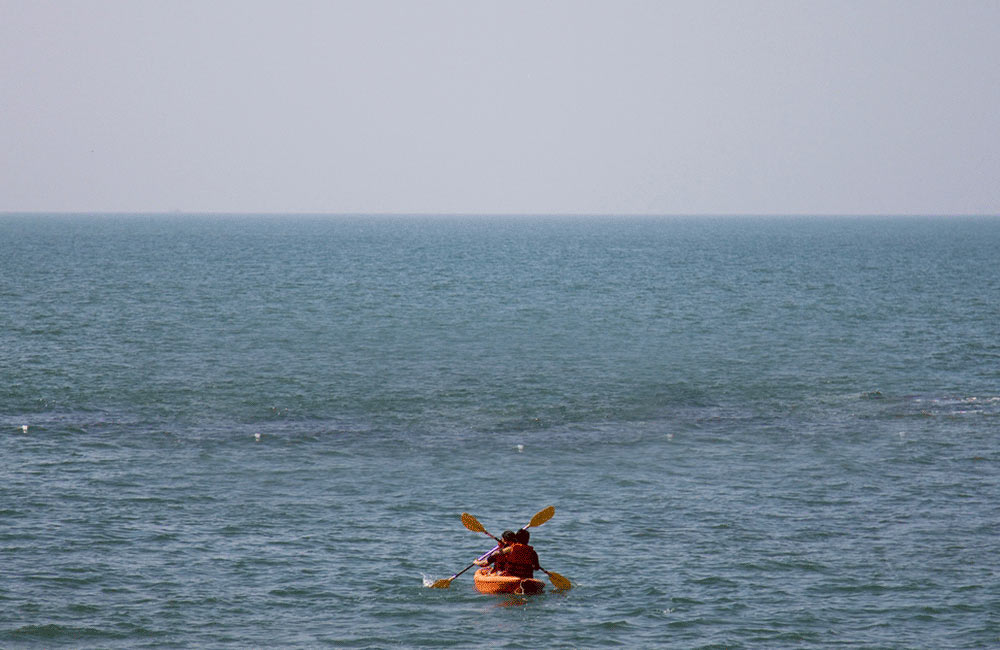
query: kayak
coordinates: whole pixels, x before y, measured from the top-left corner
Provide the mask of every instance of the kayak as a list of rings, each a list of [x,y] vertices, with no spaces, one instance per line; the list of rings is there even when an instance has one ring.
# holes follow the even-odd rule
[[[479,568],[474,575],[475,588],[481,593],[488,594],[508,593],[521,594],[540,594],[544,589],[544,582],[533,578],[521,578],[514,576],[491,574],[487,568]]]

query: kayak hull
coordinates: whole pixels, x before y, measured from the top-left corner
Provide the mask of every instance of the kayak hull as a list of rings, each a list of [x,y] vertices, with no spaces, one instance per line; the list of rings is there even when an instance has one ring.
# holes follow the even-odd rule
[[[479,568],[474,575],[475,588],[481,593],[488,594],[501,594],[506,593],[531,595],[540,593],[545,589],[542,581],[531,578],[521,578],[513,576],[497,575],[490,574],[487,568]]]

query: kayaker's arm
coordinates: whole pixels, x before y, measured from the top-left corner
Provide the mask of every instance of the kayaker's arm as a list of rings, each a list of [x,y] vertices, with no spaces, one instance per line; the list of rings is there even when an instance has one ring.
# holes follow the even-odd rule
[[[494,549],[487,554],[481,557],[473,562],[478,566],[486,566],[493,563],[499,555],[503,553],[505,549]]]

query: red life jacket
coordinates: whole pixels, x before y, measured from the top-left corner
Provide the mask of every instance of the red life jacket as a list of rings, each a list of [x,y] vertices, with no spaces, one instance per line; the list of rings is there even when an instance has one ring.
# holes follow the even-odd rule
[[[505,550],[505,554],[506,564],[505,569],[507,574],[510,575],[525,578],[532,578],[535,565],[537,561],[537,555],[534,551],[532,546],[518,543],[514,543]]]

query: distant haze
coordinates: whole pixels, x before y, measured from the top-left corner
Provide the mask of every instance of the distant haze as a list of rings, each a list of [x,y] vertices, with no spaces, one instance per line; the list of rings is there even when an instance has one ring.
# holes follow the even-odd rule
[[[0,211],[173,211],[385,213],[835,214],[1000,214],[1000,2],[968,0],[587,1],[369,1],[0,0]]]

